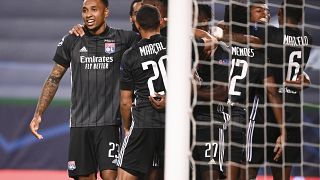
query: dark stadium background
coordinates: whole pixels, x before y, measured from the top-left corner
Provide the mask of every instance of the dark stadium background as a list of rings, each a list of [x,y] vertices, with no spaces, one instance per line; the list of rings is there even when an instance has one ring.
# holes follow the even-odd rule
[[[38,141],[28,132],[28,126],[33,114],[42,85],[48,74],[53,64],[51,60],[53,56],[58,42],[75,24],[82,23],[81,14],[82,1],[78,0],[1,0],[0,13],[0,130],[0,179],[14,178],[16,175],[18,180],[20,175],[17,170],[37,170],[30,173],[22,171],[24,179],[28,179],[27,175],[31,174],[29,179],[42,179],[34,174],[41,174],[42,170],[62,170],[60,175],[63,179],[67,179],[66,170],[69,124],[69,119],[70,72],[67,72],[61,83],[60,87],[55,99],[46,113],[44,114],[40,132],[44,135],[44,140]],[[310,61],[307,65],[307,71],[310,75],[313,84],[319,84],[320,70],[320,35],[319,30],[320,20],[320,1],[305,0],[319,9],[306,8],[306,23],[316,25],[318,29],[307,28],[313,38],[314,44],[318,46],[312,53]],[[319,144],[319,88],[309,88],[304,91],[304,101],[312,105],[305,108],[304,121],[316,125],[312,128],[304,127],[304,142]],[[110,16],[107,22],[110,26],[127,29],[131,28],[128,16],[130,0],[110,0]],[[320,163],[319,147],[304,146],[304,158],[306,162]],[[304,175],[319,177],[319,167],[309,167],[305,165]],[[223,6],[216,5],[215,10],[216,19],[223,19]],[[49,171],[44,171],[46,177],[57,177]],[[276,8],[271,7],[272,15],[276,14]],[[275,0],[268,1],[280,4]],[[271,21],[276,23],[275,16]]]

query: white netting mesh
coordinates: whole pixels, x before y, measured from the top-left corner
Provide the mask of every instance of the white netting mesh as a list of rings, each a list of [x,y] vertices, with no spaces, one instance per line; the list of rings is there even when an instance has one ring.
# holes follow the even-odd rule
[[[238,123],[231,118],[229,122],[227,119],[231,116],[226,113],[232,109],[231,105],[216,99],[223,95],[216,95],[212,92],[222,92],[224,89],[214,89],[219,85],[226,85],[230,87],[230,82],[233,78],[228,77],[232,69],[232,59],[231,54],[229,54],[228,59],[211,54],[211,56],[204,56],[198,48],[194,48],[193,75],[195,77],[192,82],[193,86],[192,112],[191,119],[192,128],[191,135],[191,179],[214,179],[215,174],[207,173],[206,175],[207,170],[222,170],[229,180],[231,176],[230,170],[226,168],[228,160],[222,164],[222,159],[230,158],[232,151],[228,148],[231,144],[240,147],[244,149],[243,157],[244,161],[240,166],[245,169],[246,178],[249,179],[249,173],[248,168],[253,167],[260,168],[258,177],[264,179],[272,177],[272,175],[269,167],[280,167],[283,174],[285,171],[284,164],[271,162],[267,161],[267,146],[273,147],[277,144],[268,141],[268,136],[272,136],[273,130],[268,129],[271,127],[278,127],[277,123],[271,123],[266,119],[268,118],[267,107],[271,105],[276,106],[266,100],[259,103],[258,107],[264,109],[262,115],[265,123],[258,123],[248,120],[257,114],[251,113],[255,106],[255,102],[253,98],[245,97],[245,103],[238,106],[247,108],[246,115],[247,120],[245,124]],[[286,163],[287,166],[292,166],[291,176],[300,176],[306,179],[313,177],[317,179],[320,177],[320,150],[319,146],[320,142],[320,125],[319,121],[320,115],[319,99],[320,89],[320,34],[319,36],[320,25],[319,21],[320,15],[320,1],[308,0],[302,0],[303,6],[302,20],[298,27],[303,31],[302,36],[305,36],[304,30],[312,36],[312,44],[308,44],[312,49],[307,63],[302,62],[298,67],[303,67],[304,71],[310,76],[311,84],[306,88],[301,88],[301,98],[300,103],[295,103],[285,102],[280,105],[284,110],[286,106],[296,107],[301,109],[300,117],[301,122],[297,124],[285,121],[284,126],[300,127],[301,141],[297,143],[287,142],[286,145],[300,148],[301,161],[296,163]],[[194,27],[208,28],[209,33],[217,35],[220,31],[216,27],[226,25],[228,23],[223,23],[225,11],[225,6],[230,4],[243,5],[244,2],[249,8],[251,2],[258,2],[253,0],[248,2],[245,0],[231,1],[223,0],[194,0],[194,7],[204,6],[200,8],[194,8]],[[252,147],[262,148],[262,152],[253,150],[247,143],[240,144],[229,141],[232,135],[229,129],[231,125],[238,126],[246,129],[244,137],[248,143],[253,137],[249,135],[262,130],[264,143],[260,144],[255,144],[253,140]],[[282,1],[276,0],[264,0],[265,4],[269,7],[271,18],[269,24],[278,27],[278,10],[281,6]],[[294,71],[294,67],[289,62],[281,64],[266,63],[262,64],[248,63],[248,67],[253,67],[265,69],[264,74],[266,76],[270,67],[286,69],[290,68]],[[267,47],[274,47],[283,48],[281,45],[269,43],[268,38],[270,35],[269,28],[264,33],[264,42],[262,47],[265,51],[264,56],[264,61],[269,62],[270,57],[268,53],[278,53],[278,51],[273,52]],[[264,89],[263,98],[267,100],[266,85],[253,83],[247,79],[246,94],[252,94],[248,87],[258,87]],[[227,76],[228,82],[224,83],[221,79],[224,73],[219,74],[215,73],[217,66],[220,67],[228,66]],[[233,37],[230,30],[228,34],[230,41],[224,43],[218,42],[226,50],[232,41],[239,41],[239,37]],[[263,159],[262,164],[248,163],[246,159],[253,159],[260,152]],[[250,11],[243,12],[246,16],[247,20],[250,21]],[[202,46],[204,45],[195,38],[193,43]],[[284,88],[283,84],[278,84],[277,88],[283,88],[284,91],[291,91]],[[250,25],[254,27],[254,23],[248,23],[246,30],[250,31]],[[209,18],[210,15],[206,6],[211,7],[212,17]],[[231,25],[244,25],[240,23],[230,21]],[[242,78],[241,74],[234,79],[236,81]],[[301,53],[302,58],[306,52],[302,48]],[[283,112],[281,117],[284,119],[288,116]],[[281,94],[283,101],[286,101],[285,94]],[[247,35],[247,41],[251,40]],[[252,129],[253,126],[260,129]],[[230,18],[233,13],[229,13]],[[283,56],[285,56],[285,51],[283,51]],[[215,119],[220,119],[220,122]]]

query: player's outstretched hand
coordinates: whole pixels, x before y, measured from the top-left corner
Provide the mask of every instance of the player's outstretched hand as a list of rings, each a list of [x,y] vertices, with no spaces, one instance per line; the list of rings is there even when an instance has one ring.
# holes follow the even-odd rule
[[[278,161],[281,156],[282,152],[282,149],[283,145],[282,147],[283,138],[281,134],[277,139],[276,142],[276,144],[274,148],[274,153],[276,153],[275,157],[274,158],[275,161]]]
[[[38,139],[43,139],[43,136],[37,132],[39,128],[41,121],[41,117],[39,116],[35,116],[32,120],[29,125],[29,127],[33,135]]]
[[[165,104],[166,100],[165,95],[161,95],[156,93],[155,96],[156,97],[149,96],[149,100],[154,108],[158,110],[164,110],[165,108]]]
[[[83,26],[84,28],[84,26],[80,24],[75,25],[70,31],[69,29],[69,34],[74,34],[74,35],[82,37],[85,33],[84,32]]]

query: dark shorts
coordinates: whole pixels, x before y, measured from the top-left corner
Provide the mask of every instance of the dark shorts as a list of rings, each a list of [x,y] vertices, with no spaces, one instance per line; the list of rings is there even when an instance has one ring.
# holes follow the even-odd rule
[[[265,122],[267,118],[264,117],[264,109],[262,108],[258,108],[256,112],[255,117],[254,119],[251,119],[251,125],[249,120],[249,124],[247,130],[246,138],[247,142],[246,147],[251,147],[251,150],[246,149],[246,154],[247,160],[250,164],[255,165],[262,164],[266,162],[265,157],[269,158],[267,159],[273,158],[273,152],[267,152],[267,138],[264,134],[268,132],[266,131],[265,130]],[[250,109],[250,113],[254,110]],[[268,153],[266,157],[265,153]],[[251,127],[250,129],[249,131],[249,127]],[[270,134],[271,136],[271,131]],[[251,142],[250,140],[251,137]]]
[[[284,152],[285,152],[282,156],[280,161],[274,161],[273,159],[275,156],[274,149],[276,141],[280,134],[280,130],[278,127],[278,125],[274,119],[275,117],[269,118],[269,114],[265,119],[263,110],[258,110],[256,120],[253,136],[252,145],[252,159],[250,164],[263,164],[264,162],[268,162],[272,164],[273,163],[277,164],[285,162],[288,163],[301,163],[301,138],[300,115],[300,109],[294,108],[290,108],[286,107],[285,124],[287,133],[287,137],[286,144],[284,148]],[[263,124],[268,120],[267,125]]]
[[[245,142],[246,132],[246,110],[242,108],[238,107],[232,107],[231,109],[231,113],[230,126],[229,124],[230,129],[228,129],[228,143],[229,145],[227,150],[225,151],[227,155],[229,161],[237,163],[241,163],[245,161],[245,146],[246,140]]]
[[[95,173],[99,170],[117,170],[116,162],[117,163],[119,143],[119,126],[101,126],[99,127],[71,127],[70,132],[69,154],[68,161],[68,172],[70,177],[86,176],[90,174]]]
[[[227,124],[229,120],[229,115],[226,113],[214,113],[213,118],[213,124],[203,125],[196,125],[196,140],[194,148],[192,154],[194,161],[195,159],[196,170],[196,174],[201,174],[207,171],[218,171],[222,173],[224,168],[225,156],[224,157],[225,144],[226,140],[225,136],[227,128]],[[197,114],[194,118],[195,118],[196,122],[206,122],[211,123],[211,116],[201,114],[201,115]]]
[[[301,154],[303,146],[301,144],[301,116],[301,111],[300,107],[288,107],[288,105],[285,109],[286,116],[285,120],[285,124],[287,133],[287,137],[285,149],[285,154],[284,158],[286,163],[293,163],[297,165],[301,166],[300,161],[301,163]]]
[[[292,166],[301,166],[300,161],[301,163],[301,155],[303,146],[301,144],[301,126],[300,122],[301,118],[300,109],[298,108],[290,108],[286,107],[285,112],[285,124],[287,135],[286,144],[285,142],[284,151],[285,152],[282,156],[280,161],[273,163],[283,163],[283,162],[287,163]],[[273,144],[272,147],[269,147],[269,151],[273,150],[274,145],[276,141],[276,138],[280,135],[280,131],[278,128],[274,128],[273,132],[276,132],[274,133],[269,135],[269,131],[268,134],[268,142],[269,144]]]
[[[163,167],[164,163],[164,139],[165,135],[164,132],[164,128],[135,128],[134,120],[131,125],[130,131],[129,135],[124,138],[119,154],[118,164],[117,165],[131,174],[138,177],[144,176],[152,167]]]

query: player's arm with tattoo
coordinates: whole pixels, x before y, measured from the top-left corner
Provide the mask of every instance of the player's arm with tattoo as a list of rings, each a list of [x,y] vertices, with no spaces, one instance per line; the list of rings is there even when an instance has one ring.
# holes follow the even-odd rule
[[[55,64],[49,76],[45,82],[40,96],[38,100],[38,102],[34,115],[33,119],[31,121],[29,126],[32,133],[35,137],[39,139],[43,139],[43,136],[37,132],[39,128],[39,126],[41,122],[41,117],[44,112],[48,107],[56,93],[57,90],[59,86],[60,81],[62,78],[67,69],[61,65]]]

